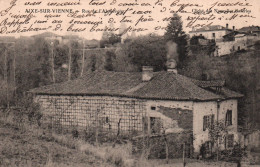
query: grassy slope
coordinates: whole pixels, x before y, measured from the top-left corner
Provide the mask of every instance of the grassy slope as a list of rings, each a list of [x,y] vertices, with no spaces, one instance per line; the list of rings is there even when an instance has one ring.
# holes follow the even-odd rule
[[[50,141],[42,135],[42,132],[36,133],[35,130],[22,130],[14,126],[0,122],[0,166],[35,166],[72,166],[109,166],[109,165],[93,155],[89,154],[82,153],[74,149],[63,146],[58,143],[54,141]]]

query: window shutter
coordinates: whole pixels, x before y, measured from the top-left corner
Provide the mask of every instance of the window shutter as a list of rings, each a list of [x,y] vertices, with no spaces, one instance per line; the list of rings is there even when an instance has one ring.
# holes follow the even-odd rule
[[[206,129],[206,116],[204,116],[203,119],[203,131],[207,130]]]
[[[232,110],[229,110],[230,114],[230,125],[232,125]]]
[[[211,117],[211,129],[214,125],[214,113]]]
[[[225,124],[227,127],[228,123],[228,111],[226,114]]]

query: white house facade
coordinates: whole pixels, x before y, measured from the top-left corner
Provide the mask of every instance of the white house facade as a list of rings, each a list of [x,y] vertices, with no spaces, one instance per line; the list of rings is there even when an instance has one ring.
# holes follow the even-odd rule
[[[228,34],[233,31],[234,31],[234,27],[233,26],[233,30],[229,29],[228,25],[227,23],[226,27],[225,27],[218,25],[213,25],[204,27],[194,30],[190,31],[189,33],[191,37],[194,36],[203,36],[207,39],[209,39],[219,41],[223,41],[223,36],[227,35]]]

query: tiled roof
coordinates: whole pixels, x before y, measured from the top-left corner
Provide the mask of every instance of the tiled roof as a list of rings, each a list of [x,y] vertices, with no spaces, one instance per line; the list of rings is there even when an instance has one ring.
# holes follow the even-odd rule
[[[223,87],[225,83],[226,82],[221,80],[211,81],[205,81],[197,80],[193,79],[192,81],[198,86],[203,88],[214,87]]]
[[[244,27],[238,30],[241,32],[247,32],[251,31],[255,32],[256,31],[260,31],[260,27],[258,26],[251,26],[247,27]]]
[[[227,94],[217,94],[211,91],[205,89],[203,87],[220,85],[223,86],[223,82],[212,82],[202,81],[200,82],[172,72],[155,72],[152,79],[150,81],[144,82],[142,80],[142,73],[138,72],[137,73],[129,72],[113,72],[104,71],[100,72],[95,72],[89,73],[83,77],[75,80],[69,81],[63,83],[51,85],[33,89],[30,92],[38,94],[61,95],[99,95],[118,96],[139,98],[146,99],[154,99],[177,100],[195,100],[202,101],[222,99],[229,98],[238,98],[238,94],[234,92],[227,89]]]
[[[192,32],[198,32],[209,31],[213,31],[226,30],[230,30],[231,32],[231,29],[226,29],[228,28],[218,25],[212,25],[210,26],[205,26],[201,28],[197,29],[194,31],[189,31]]]

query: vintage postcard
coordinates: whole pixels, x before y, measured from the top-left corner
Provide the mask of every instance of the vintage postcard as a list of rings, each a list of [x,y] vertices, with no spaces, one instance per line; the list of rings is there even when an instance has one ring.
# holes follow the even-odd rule
[[[260,80],[260,0],[254,0],[0,0],[0,166],[48,167],[57,166],[120,166],[124,167],[177,166],[200,167],[235,166],[260,166]]]

